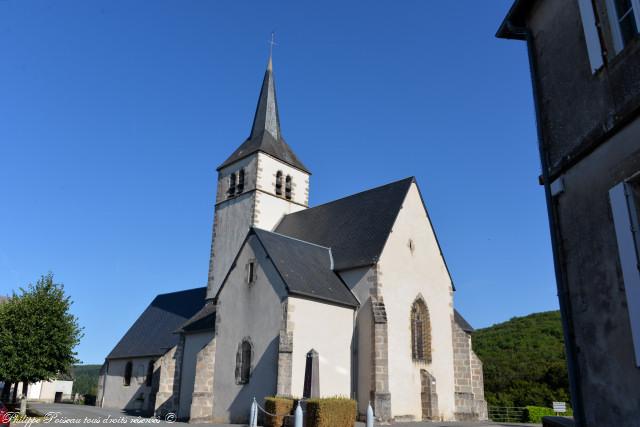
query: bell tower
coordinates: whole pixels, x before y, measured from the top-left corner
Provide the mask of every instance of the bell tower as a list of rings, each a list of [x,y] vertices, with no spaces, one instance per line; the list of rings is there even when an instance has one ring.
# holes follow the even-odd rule
[[[218,177],[208,283],[207,299],[215,297],[249,229],[254,226],[268,230],[274,229],[284,215],[308,208],[309,177],[310,173],[282,137],[276,95],[271,55],[270,56],[261,89],[250,135],[217,169]]]

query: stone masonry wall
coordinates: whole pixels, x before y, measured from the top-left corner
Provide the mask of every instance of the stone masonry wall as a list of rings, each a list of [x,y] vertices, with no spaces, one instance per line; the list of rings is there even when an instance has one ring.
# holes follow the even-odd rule
[[[372,367],[372,379],[371,383],[373,386],[371,400],[376,417],[379,421],[386,422],[391,420],[391,395],[389,391],[388,364],[388,328],[386,310],[382,296],[381,291],[382,284],[381,279],[382,274],[377,265],[373,271],[373,275],[369,278],[373,283],[371,290],[371,294],[374,327],[373,325],[372,336],[373,349],[372,356],[373,360]]]
[[[178,345],[169,350],[160,358],[155,363],[154,369],[160,369],[160,379],[158,387],[158,392],[156,396],[155,412],[157,416],[163,417],[169,413],[177,414],[179,403],[179,395],[180,373],[182,362],[184,343],[184,338],[181,338]]]
[[[488,419],[488,413],[487,404],[484,395],[483,365],[483,364],[471,347],[471,365],[472,385],[472,389],[474,396],[475,411],[478,415],[478,420],[484,420]]]
[[[294,323],[291,318],[290,311],[295,308],[289,305],[287,300],[282,305],[282,323],[279,338],[278,368],[277,377],[277,394],[281,396],[290,396],[292,387],[292,372],[293,334]]]
[[[466,332],[452,319],[454,359],[456,420],[482,420],[487,419],[487,408],[484,399],[483,380],[482,363],[472,349],[471,335]]]
[[[199,423],[212,422],[213,412],[214,386],[214,367],[216,347],[216,338],[214,337],[207,345],[198,352],[196,363],[196,373],[190,411],[190,423]]]

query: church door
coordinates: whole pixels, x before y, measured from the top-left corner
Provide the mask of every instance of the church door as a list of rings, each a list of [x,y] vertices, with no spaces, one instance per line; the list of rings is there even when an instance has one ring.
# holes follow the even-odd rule
[[[438,416],[438,408],[436,388],[436,380],[427,370],[423,369],[420,371],[421,375],[421,394],[422,416],[422,420],[435,420]]]

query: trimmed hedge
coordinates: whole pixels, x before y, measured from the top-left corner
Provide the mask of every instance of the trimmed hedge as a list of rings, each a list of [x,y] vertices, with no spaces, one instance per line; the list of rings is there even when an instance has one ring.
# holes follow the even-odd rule
[[[297,399],[281,396],[265,397],[265,408],[269,413],[281,415],[288,414],[293,414],[297,403]],[[287,417],[283,416],[273,416],[265,413],[264,422],[265,427],[282,427],[286,426],[285,422]]]
[[[555,416],[556,414],[552,408],[535,406],[526,406],[523,415],[523,422],[530,423],[542,423],[542,418],[546,416]],[[567,412],[561,415],[568,416],[574,415],[571,408],[567,408]]]
[[[306,410],[307,410],[306,423],[306,427],[353,427],[355,423],[357,410],[356,407],[356,401],[348,398],[338,397],[329,398],[313,399],[307,401]]]

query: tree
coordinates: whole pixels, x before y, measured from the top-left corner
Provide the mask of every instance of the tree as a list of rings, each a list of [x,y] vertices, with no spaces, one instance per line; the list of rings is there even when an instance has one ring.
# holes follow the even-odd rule
[[[14,382],[22,381],[24,386],[22,394],[26,394],[28,383],[51,380],[61,373],[68,373],[77,361],[74,350],[82,336],[82,330],[78,323],[77,317],[70,313],[71,301],[65,294],[63,285],[54,283],[53,274],[49,273],[39,279],[35,285],[29,284],[27,289],[21,288],[19,294],[13,294],[6,303],[0,305],[0,374],[0,378]]]
[[[476,331],[473,336],[473,348],[483,363],[485,392],[487,403],[492,406],[525,406],[529,405],[550,406],[553,401],[569,401],[569,391],[568,376],[565,358],[560,312],[554,311],[513,318],[509,321]]]

